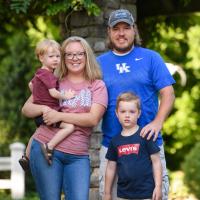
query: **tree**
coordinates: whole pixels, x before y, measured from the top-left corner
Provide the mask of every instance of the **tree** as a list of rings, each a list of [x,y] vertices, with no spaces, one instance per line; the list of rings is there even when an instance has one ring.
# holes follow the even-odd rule
[[[185,161],[183,165],[183,169],[185,173],[184,179],[185,183],[189,186],[190,189],[195,195],[199,200],[200,196],[200,176],[199,172],[200,164],[200,142],[197,142],[194,147],[187,155],[185,159]]]
[[[172,169],[176,169],[180,167],[180,163],[183,161],[184,157],[188,152],[200,138],[199,132],[200,126],[200,121],[199,114],[200,110],[199,106],[200,92],[200,75],[199,71],[200,67],[200,52],[199,47],[200,41],[199,37],[200,29],[200,14],[185,14],[187,15],[173,16],[163,16],[148,18],[141,23],[140,25],[145,41],[146,46],[156,50],[164,57],[165,61],[177,64],[183,67],[187,75],[187,83],[185,87],[181,87],[178,75],[174,77],[178,83],[174,85],[176,97],[176,101],[174,106],[174,110],[164,125],[163,132],[165,144],[165,148],[167,153],[168,166]]]

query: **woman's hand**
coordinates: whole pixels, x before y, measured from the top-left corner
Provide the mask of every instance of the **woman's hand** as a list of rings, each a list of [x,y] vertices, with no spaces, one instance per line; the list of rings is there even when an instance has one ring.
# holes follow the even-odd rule
[[[60,112],[57,111],[53,109],[47,109],[47,111],[46,109],[44,113],[43,111],[43,119],[45,123],[45,124],[50,125],[58,122],[62,120],[58,117],[60,117]]]
[[[23,107],[22,108],[22,114],[26,116],[26,117],[33,118],[40,116],[49,110],[51,109],[48,106],[36,104],[33,103],[33,96],[31,95],[25,103]]]

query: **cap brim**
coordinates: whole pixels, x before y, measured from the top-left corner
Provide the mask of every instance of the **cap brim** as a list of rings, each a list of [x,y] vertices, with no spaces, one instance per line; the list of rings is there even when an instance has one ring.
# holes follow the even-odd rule
[[[109,24],[109,27],[112,27],[121,22],[124,22],[130,25],[131,27],[134,23],[135,22],[130,22],[130,20],[124,19],[121,19],[117,20]]]

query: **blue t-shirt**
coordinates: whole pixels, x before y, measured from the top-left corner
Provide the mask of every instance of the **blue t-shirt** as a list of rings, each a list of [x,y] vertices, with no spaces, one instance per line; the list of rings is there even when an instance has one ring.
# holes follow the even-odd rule
[[[141,129],[134,134],[130,136],[125,137],[120,134],[114,137],[111,141],[107,152],[106,157],[109,160],[117,162],[117,171],[118,177],[117,196],[121,198],[134,199],[141,199],[152,198],[153,191],[155,186],[153,175],[152,163],[150,157],[151,154],[159,153],[160,149],[152,139],[150,140],[143,138],[139,135]]]
[[[119,94],[125,92],[133,92],[140,97],[141,101],[141,115],[138,121],[139,126],[143,127],[152,121],[155,117],[158,111],[158,96],[159,90],[167,86],[174,84],[175,82],[173,78],[169,72],[163,60],[159,54],[154,51],[140,47],[135,46],[132,51],[127,54],[121,56],[115,54],[111,51],[101,55],[97,59],[101,68],[103,76],[103,79],[106,85],[108,92],[108,106],[103,118],[102,125],[103,139],[102,144],[107,147],[109,144],[112,137],[121,132],[121,126],[115,114],[116,100]],[[160,132],[156,142],[160,146],[163,142]]]

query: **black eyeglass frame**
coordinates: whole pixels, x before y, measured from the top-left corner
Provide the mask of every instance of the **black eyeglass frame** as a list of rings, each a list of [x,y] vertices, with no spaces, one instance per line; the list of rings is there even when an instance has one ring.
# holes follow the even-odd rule
[[[76,57],[76,58],[80,60],[81,59],[85,56],[86,52],[81,52],[73,53],[69,53],[65,52],[64,55],[65,59],[71,60],[74,59],[75,55]]]

